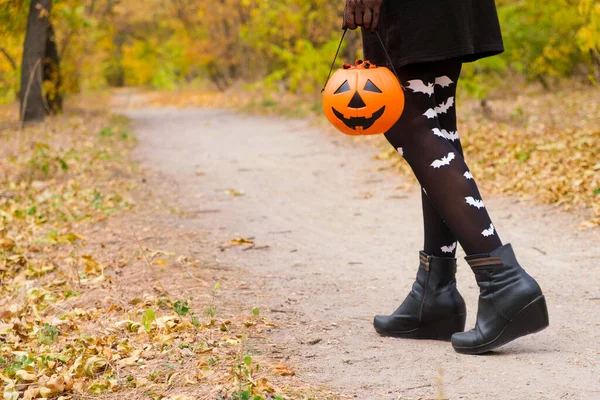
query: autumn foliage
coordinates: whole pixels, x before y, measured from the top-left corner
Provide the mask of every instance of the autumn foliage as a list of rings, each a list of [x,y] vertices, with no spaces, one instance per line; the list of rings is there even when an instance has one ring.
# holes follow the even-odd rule
[[[130,0],[55,0],[52,5],[51,22],[54,27],[64,81],[62,90],[69,93],[112,86],[132,85],[159,88],[172,88],[184,84],[210,84],[222,91],[237,82],[250,83],[263,90],[308,93],[316,93],[320,89],[339,38],[343,1],[309,0],[221,0],[212,2],[192,0],[150,0],[142,3]],[[484,60],[467,68],[464,75],[467,86],[474,93],[484,95],[490,85],[504,86],[503,80],[493,78],[509,73],[516,73],[549,87],[559,77],[581,77],[596,83],[600,77],[600,4],[593,0],[535,0],[529,1],[497,0],[507,51],[504,55]],[[2,0],[0,8],[0,98],[5,101],[14,99],[18,90],[19,70],[29,0]],[[360,34],[349,34],[341,58],[352,60],[360,51]]]

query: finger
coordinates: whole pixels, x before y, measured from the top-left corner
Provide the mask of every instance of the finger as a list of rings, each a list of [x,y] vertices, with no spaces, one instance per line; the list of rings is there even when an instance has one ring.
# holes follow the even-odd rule
[[[372,14],[371,31],[371,32],[375,32],[378,26],[380,14],[380,9],[381,8],[377,7],[373,10]]]
[[[352,30],[356,29],[354,14],[353,10],[350,9],[353,8],[349,6],[345,9],[344,14],[344,27]],[[349,4],[350,5],[350,1]]]
[[[357,3],[354,12],[355,22],[357,26],[362,26],[363,24],[363,14],[365,9],[363,0],[357,0]]]
[[[367,8],[364,13],[363,18],[363,27],[368,30],[371,28],[372,24],[372,15],[373,17],[372,10],[368,8]]]

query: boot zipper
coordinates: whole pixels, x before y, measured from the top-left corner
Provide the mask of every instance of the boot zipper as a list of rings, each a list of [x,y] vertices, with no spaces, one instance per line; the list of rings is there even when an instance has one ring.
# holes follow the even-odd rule
[[[432,256],[427,256],[427,260],[425,261],[425,265],[426,277],[425,284],[423,290],[424,290],[423,294],[423,298],[421,303],[419,315],[419,322],[421,322],[422,318],[422,313],[427,293],[428,284],[430,273],[429,275],[430,269],[430,262],[432,258]]]

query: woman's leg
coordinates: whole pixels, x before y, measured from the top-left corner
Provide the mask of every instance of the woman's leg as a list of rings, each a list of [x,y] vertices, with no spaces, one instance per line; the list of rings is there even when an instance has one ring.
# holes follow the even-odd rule
[[[468,255],[490,252],[502,245],[500,239],[483,203],[476,184],[462,156],[458,143],[456,130],[452,131],[442,127],[440,120],[449,111],[454,108],[454,97],[444,95],[444,89],[454,86],[454,92],[460,71],[461,59],[454,59],[439,62],[416,64],[397,69],[405,89],[405,110],[398,123],[386,133],[386,138],[397,149],[401,149],[402,154],[413,170],[433,208],[443,220]],[[435,96],[436,88],[439,94]]]
[[[425,238],[424,250],[420,255],[420,263],[415,281],[409,294],[392,315],[377,315],[374,319],[374,327],[379,334],[407,338],[419,338],[447,340],[456,332],[463,332],[467,310],[464,301],[457,289],[455,277],[456,265],[455,255],[457,243],[456,237],[440,215],[427,192],[435,192],[437,187],[429,182],[422,192],[423,217]],[[395,148],[409,160],[414,159],[427,161],[427,151],[419,158],[418,147],[414,150],[410,140],[397,139],[397,135],[415,135],[414,141],[420,136],[442,143],[444,151],[454,150],[458,157],[462,157],[462,149],[456,133],[456,119],[454,101],[456,86],[461,67],[461,62],[442,63],[440,68],[422,67],[398,70],[403,84],[409,86],[406,93],[406,109],[401,119],[391,132],[386,135]],[[418,83],[409,81],[418,77],[423,84],[422,89],[429,93],[419,96],[409,89]]]
[[[458,142],[458,132],[444,127],[445,113],[454,107],[454,97],[444,92],[447,87],[455,86],[458,79],[460,59],[408,66],[399,70],[400,80],[405,86],[406,106],[403,116],[385,136],[395,148],[400,148],[405,158],[413,170],[431,204],[458,240],[468,256],[466,260],[474,271],[480,290],[476,327],[470,331],[453,333],[451,341],[456,351],[468,354],[480,354],[494,349],[522,336],[539,331],[548,326],[549,322],[545,299],[537,282],[521,268],[509,243],[503,246],[482,200],[475,182],[459,150],[453,142]],[[425,285],[430,282],[433,271],[430,267],[430,260],[435,257],[427,257],[425,264]],[[403,305],[393,314],[382,321],[388,323],[403,318]],[[433,325],[437,331],[453,326],[441,320]],[[422,309],[428,298],[422,295]],[[436,317],[431,310],[429,318]],[[417,275],[416,285],[421,288]],[[453,325],[459,326],[457,318]],[[425,329],[420,324],[418,329]]]
[[[454,258],[456,253],[457,239],[433,206],[428,196],[422,191],[422,203],[424,230],[424,242],[423,251],[428,254],[433,256]],[[458,136],[457,130],[456,107],[453,105],[439,110],[436,115],[430,114],[427,118],[437,118],[441,129],[448,131],[449,141],[459,154],[462,156],[463,152],[460,140]],[[456,89],[462,65],[461,63],[455,63],[447,72],[452,84],[448,84],[442,87],[441,85],[434,85],[434,100],[438,104],[437,99],[450,99],[453,104],[456,96]]]

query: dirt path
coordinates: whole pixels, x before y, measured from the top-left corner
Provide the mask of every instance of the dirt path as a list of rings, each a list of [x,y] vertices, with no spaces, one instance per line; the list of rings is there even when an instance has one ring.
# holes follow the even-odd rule
[[[371,327],[373,314],[393,311],[407,293],[415,275],[422,238],[419,191],[398,189],[404,178],[390,170],[379,171],[386,163],[373,160],[373,149],[358,145],[347,137],[325,133],[308,126],[306,122],[244,116],[221,110],[142,109],[130,111],[140,143],[137,154],[144,165],[156,168],[177,184],[180,203],[194,217],[186,222],[205,234],[220,262],[238,268],[238,280],[223,284],[227,294],[243,304],[258,306],[282,327],[259,346],[296,368],[299,377],[307,382],[326,385],[343,394],[362,399],[585,399],[600,398],[600,231],[580,230],[574,218],[545,207],[534,207],[509,199],[490,198],[486,201],[504,242],[512,242],[524,266],[540,281],[548,300],[552,327],[543,332],[517,341],[488,356],[467,356],[456,354],[448,343],[380,338]],[[474,323],[477,291],[471,271],[461,258],[459,265],[459,287],[469,306],[468,328]],[[218,245],[237,237],[253,237],[257,248],[245,251],[240,246],[221,251]],[[242,196],[233,196],[228,189],[246,193]]]

